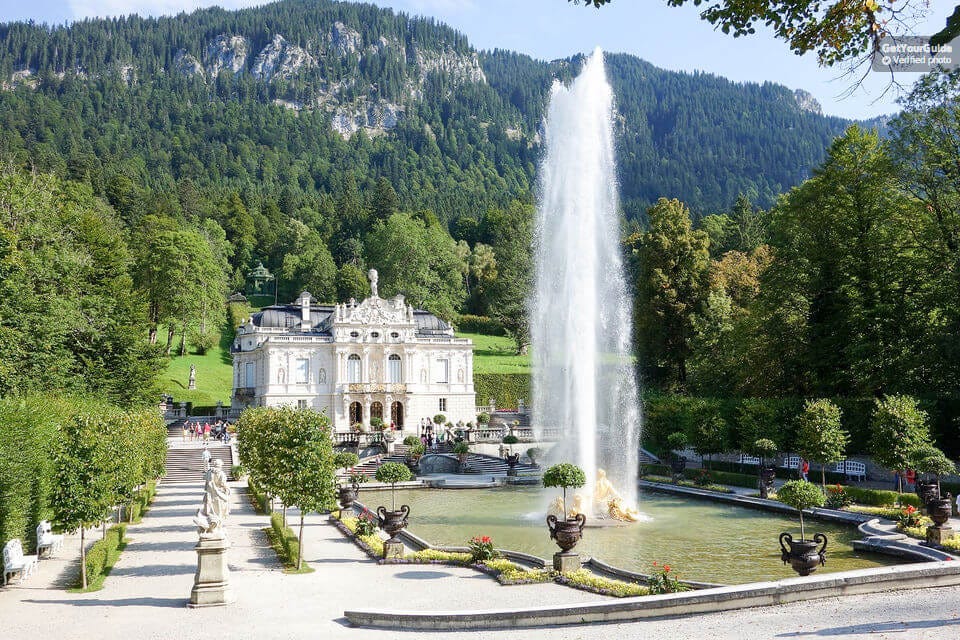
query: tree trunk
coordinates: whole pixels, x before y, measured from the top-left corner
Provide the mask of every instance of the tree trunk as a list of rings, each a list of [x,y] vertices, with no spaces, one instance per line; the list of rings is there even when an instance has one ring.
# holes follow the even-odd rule
[[[83,526],[81,524],[80,531],[81,563],[80,567],[81,573],[81,586],[84,591],[87,587],[87,580],[85,562],[86,557],[85,546],[85,531]]]
[[[149,330],[149,344],[155,345],[157,341],[157,326],[151,323]]]
[[[822,489],[825,493],[825,464],[821,462],[821,479]]]
[[[180,338],[179,353],[181,357],[186,355],[186,343],[185,341],[187,324],[185,320],[182,325],[182,329]]]
[[[800,515],[801,537],[801,541],[805,540],[804,523],[803,518],[803,514],[802,510],[799,511]]]
[[[287,525],[287,518],[286,514],[287,508],[287,506],[284,502],[282,509],[282,523],[285,528]]]
[[[300,526],[298,540],[298,549],[297,566],[297,571],[300,571],[302,566],[303,544],[304,516],[303,511],[301,507],[300,518]]]
[[[167,338],[166,353],[167,357],[171,355],[173,339],[175,334],[175,329],[172,323],[168,328]]]

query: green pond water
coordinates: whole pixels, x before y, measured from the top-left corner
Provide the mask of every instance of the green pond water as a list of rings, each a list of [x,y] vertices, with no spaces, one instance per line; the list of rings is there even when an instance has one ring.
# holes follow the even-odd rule
[[[649,492],[641,495],[640,511],[651,519],[623,526],[586,528],[577,549],[582,556],[593,556],[615,566],[649,574],[653,562],[666,563],[684,579],[730,584],[794,577],[793,569],[781,563],[777,537],[784,530],[799,538],[799,520],[770,513],[713,502]],[[408,530],[436,545],[464,546],[474,535],[490,535],[497,547],[527,552],[548,560],[558,549],[549,536],[545,522],[546,505],[556,492],[531,487],[466,490],[397,490],[397,505],[408,504],[411,508]],[[896,558],[853,550],[851,542],[862,536],[852,527],[806,519],[807,537],[818,531],[828,535],[827,564],[817,570],[821,573],[896,564]],[[390,508],[390,492],[361,492],[360,500],[371,510],[382,504]]]

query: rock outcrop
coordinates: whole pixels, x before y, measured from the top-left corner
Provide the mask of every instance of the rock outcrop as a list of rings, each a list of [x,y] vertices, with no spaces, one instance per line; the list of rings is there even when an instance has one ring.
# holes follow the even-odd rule
[[[371,100],[363,99],[353,103],[339,106],[334,109],[331,122],[332,128],[345,138],[348,138],[361,129],[365,129],[370,135],[378,135],[395,128],[404,115],[404,107],[382,100]]]
[[[302,69],[316,66],[318,62],[303,48],[289,43],[281,35],[276,34],[273,39],[257,56],[250,71],[256,78],[268,82],[276,78],[289,78],[294,76]]]
[[[236,74],[241,72],[245,69],[249,48],[247,40],[243,36],[222,34],[213,40],[207,45],[204,57],[207,72],[210,78],[216,78],[222,69],[227,69]]]
[[[819,102],[815,99],[813,95],[806,91],[797,88],[794,92],[794,96],[797,102],[798,107],[803,111],[810,112],[819,115],[823,115],[822,108]]]
[[[198,76],[204,77],[204,73],[203,68],[199,60],[194,56],[182,48],[175,55],[173,63],[173,72],[189,77]]]

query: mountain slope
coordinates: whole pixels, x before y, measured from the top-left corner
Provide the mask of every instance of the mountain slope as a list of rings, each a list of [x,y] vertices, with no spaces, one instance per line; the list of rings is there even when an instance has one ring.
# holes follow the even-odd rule
[[[335,215],[328,200],[351,174],[366,193],[380,176],[390,180],[406,208],[430,208],[444,221],[480,216],[486,208],[530,197],[539,149],[538,128],[552,81],[575,75],[582,58],[547,63],[509,52],[476,53],[463,35],[431,20],[413,19],[378,7],[316,0],[288,0],[258,8],[230,12],[212,8],[174,17],[92,20],[54,29],[20,23],[0,25],[0,149],[42,167],[88,179],[105,194],[129,182],[146,187],[142,196],[159,200],[188,181],[211,202],[233,191],[245,192],[244,199],[272,200],[290,215],[304,207],[320,215]],[[635,218],[659,196],[681,197],[700,215],[728,207],[741,191],[763,206],[803,179],[847,121],[813,114],[790,90],[778,85],[736,84],[711,75],[666,72],[630,55],[609,55],[609,72],[617,97],[620,182],[626,213]]]

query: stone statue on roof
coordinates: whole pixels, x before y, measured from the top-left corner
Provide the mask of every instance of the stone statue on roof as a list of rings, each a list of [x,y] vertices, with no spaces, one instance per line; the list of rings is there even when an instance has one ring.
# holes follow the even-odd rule
[[[378,272],[374,269],[369,269],[368,276],[370,281],[371,291],[371,296],[375,298],[379,297],[378,294]]]

